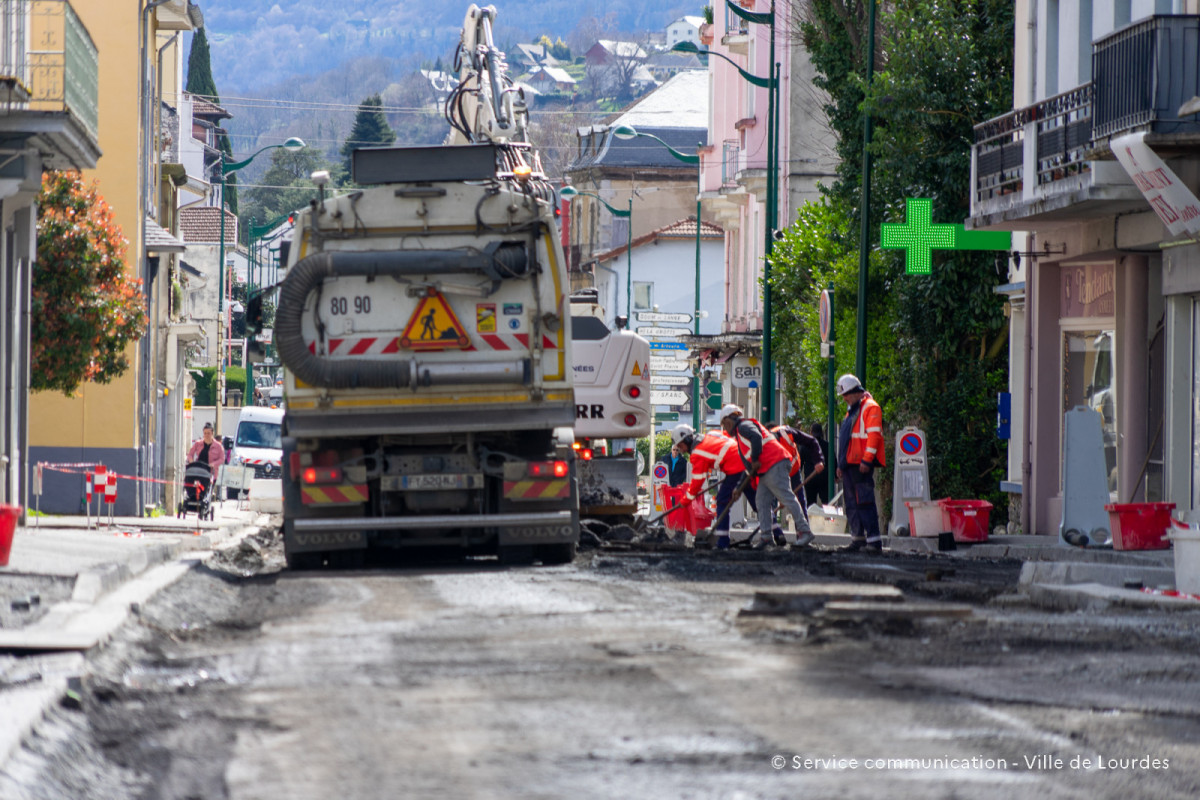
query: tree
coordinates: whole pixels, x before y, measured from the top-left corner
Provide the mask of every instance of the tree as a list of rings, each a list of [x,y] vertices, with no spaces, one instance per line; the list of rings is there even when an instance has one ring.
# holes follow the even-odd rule
[[[382,110],[382,97],[378,93],[364,99],[359,107],[349,136],[341,149],[344,173],[347,176],[351,175],[352,157],[353,151],[361,147],[386,146],[395,142],[396,136]]]
[[[211,70],[210,55],[205,30],[202,26],[194,35],[188,58],[188,72],[185,90],[191,94],[203,97],[216,105],[220,105],[220,99]],[[230,211],[236,215],[238,211],[237,178],[235,174],[231,174],[226,177],[226,186],[225,201]],[[232,148],[227,134],[223,130],[217,137],[218,147],[227,161],[232,161]]]
[[[827,117],[838,138],[839,176],[823,203],[806,205],[775,251],[772,263],[773,333],[780,341],[781,364],[794,403],[810,413],[823,405],[823,365],[816,362],[815,295],[830,282],[834,282],[838,372],[852,371],[858,245],[859,213],[868,213],[874,238],[882,221],[904,222],[906,197],[932,197],[935,221],[958,222],[969,214],[970,152],[974,123],[1001,113],[1011,105],[1013,12],[1009,0],[902,0],[878,6],[876,73],[868,90],[865,82],[866,0],[810,0],[796,25],[818,73],[817,85],[828,93]],[[995,393],[1004,389],[1007,335],[1001,300],[991,290],[1000,281],[991,254],[937,250],[932,276],[904,275],[903,251],[873,251],[871,255],[868,290],[868,386],[884,404],[885,422],[892,430],[908,423],[924,427],[931,443],[930,479],[936,494],[993,499],[1002,522],[1004,507],[997,490],[1004,466],[1003,444],[993,436]],[[859,209],[864,110],[873,116],[873,201],[871,209]]]
[[[45,172],[38,202],[37,260],[33,268],[31,296],[31,388],[37,390],[59,390],[70,397],[83,382],[109,383],[129,368],[128,346],[146,333],[146,318],[140,281],[126,275],[124,258],[127,244],[108,204],[100,197],[94,183],[88,188],[78,172]]]
[[[211,70],[210,53],[205,30],[202,26],[194,35],[189,53],[187,79],[185,89],[188,93],[205,97],[209,99],[214,103],[219,103],[219,96]]]
[[[295,151],[279,148],[271,151],[270,166],[260,180],[261,186],[247,190],[247,205],[242,216],[246,224],[239,226],[241,231],[248,232],[251,219],[260,225],[304,207],[315,195],[316,191],[310,177],[314,171],[327,170],[331,172],[331,180],[335,183],[341,183],[341,165],[328,162],[319,148],[306,147]]]

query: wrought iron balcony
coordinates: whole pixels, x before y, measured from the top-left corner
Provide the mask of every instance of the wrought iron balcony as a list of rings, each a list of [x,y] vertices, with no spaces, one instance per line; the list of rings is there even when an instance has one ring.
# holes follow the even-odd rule
[[[1195,117],[1187,120],[1181,119],[1177,112],[1183,103],[1200,93],[1200,16],[1153,16],[1125,27],[1095,42],[1093,48],[1094,118],[1094,137],[1098,139],[1123,133],[1135,128],[1158,134],[1197,133],[1200,129]]]
[[[68,112],[94,141],[98,135],[98,50],[68,0],[8,0],[0,5],[0,84],[7,88],[7,96],[0,95],[0,113],[33,112]]]
[[[982,225],[1051,215],[1066,216],[1070,207],[1096,206],[1094,213],[1109,213],[1138,195],[1122,169],[1105,155],[1108,139],[1137,129],[1168,138],[1186,134],[1200,134],[1200,121],[1178,117],[1180,105],[1200,92],[1200,16],[1154,16],[1128,26],[1093,43],[1093,81],[1056,96],[977,125],[972,153],[972,216]]]

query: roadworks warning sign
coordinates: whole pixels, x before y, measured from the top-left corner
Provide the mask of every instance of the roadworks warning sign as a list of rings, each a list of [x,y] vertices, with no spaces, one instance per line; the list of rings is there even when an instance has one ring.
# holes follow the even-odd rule
[[[431,288],[428,295],[421,300],[407,324],[399,340],[400,347],[415,350],[431,350],[462,349],[470,346],[470,339],[449,305],[441,294]]]

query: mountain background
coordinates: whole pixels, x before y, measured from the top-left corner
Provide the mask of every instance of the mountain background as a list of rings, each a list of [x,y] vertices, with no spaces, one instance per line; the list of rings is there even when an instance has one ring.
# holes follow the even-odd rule
[[[469,2],[415,2],[411,0],[358,0],[352,3],[323,0],[204,0],[202,7],[211,56],[211,67],[222,104],[234,117],[226,122],[235,155],[242,155],[294,135],[334,156],[351,128],[357,104],[372,94],[381,93],[389,120],[398,135],[398,144],[426,144],[440,142],[447,129],[440,116],[428,113],[432,97],[416,70],[439,63],[449,71]],[[495,42],[507,52],[518,42],[533,42],[544,35],[567,42],[574,56],[580,56],[599,38],[638,38],[648,32],[659,32],[682,15],[703,15],[703,1],[649,3],[639,0],[501,0],[497,5]],[[255,162],[243,175],[252,182],[266,167]],[[559,110],[556,128],[579,121]],[[514,66],[510,71],[516,78],[522,70]]]

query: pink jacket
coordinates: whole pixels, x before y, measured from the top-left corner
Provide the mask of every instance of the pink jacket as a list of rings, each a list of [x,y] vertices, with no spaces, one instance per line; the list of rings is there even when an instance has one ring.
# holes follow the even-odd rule
[[[224,464],[225,458],[225,452],[222,444],[214,438],[208,456],[208,461],[215,479],[220,467]],[[191,462],[199,460],[205,446],[203,439],[194,442],[188,452],[187,461]]]

